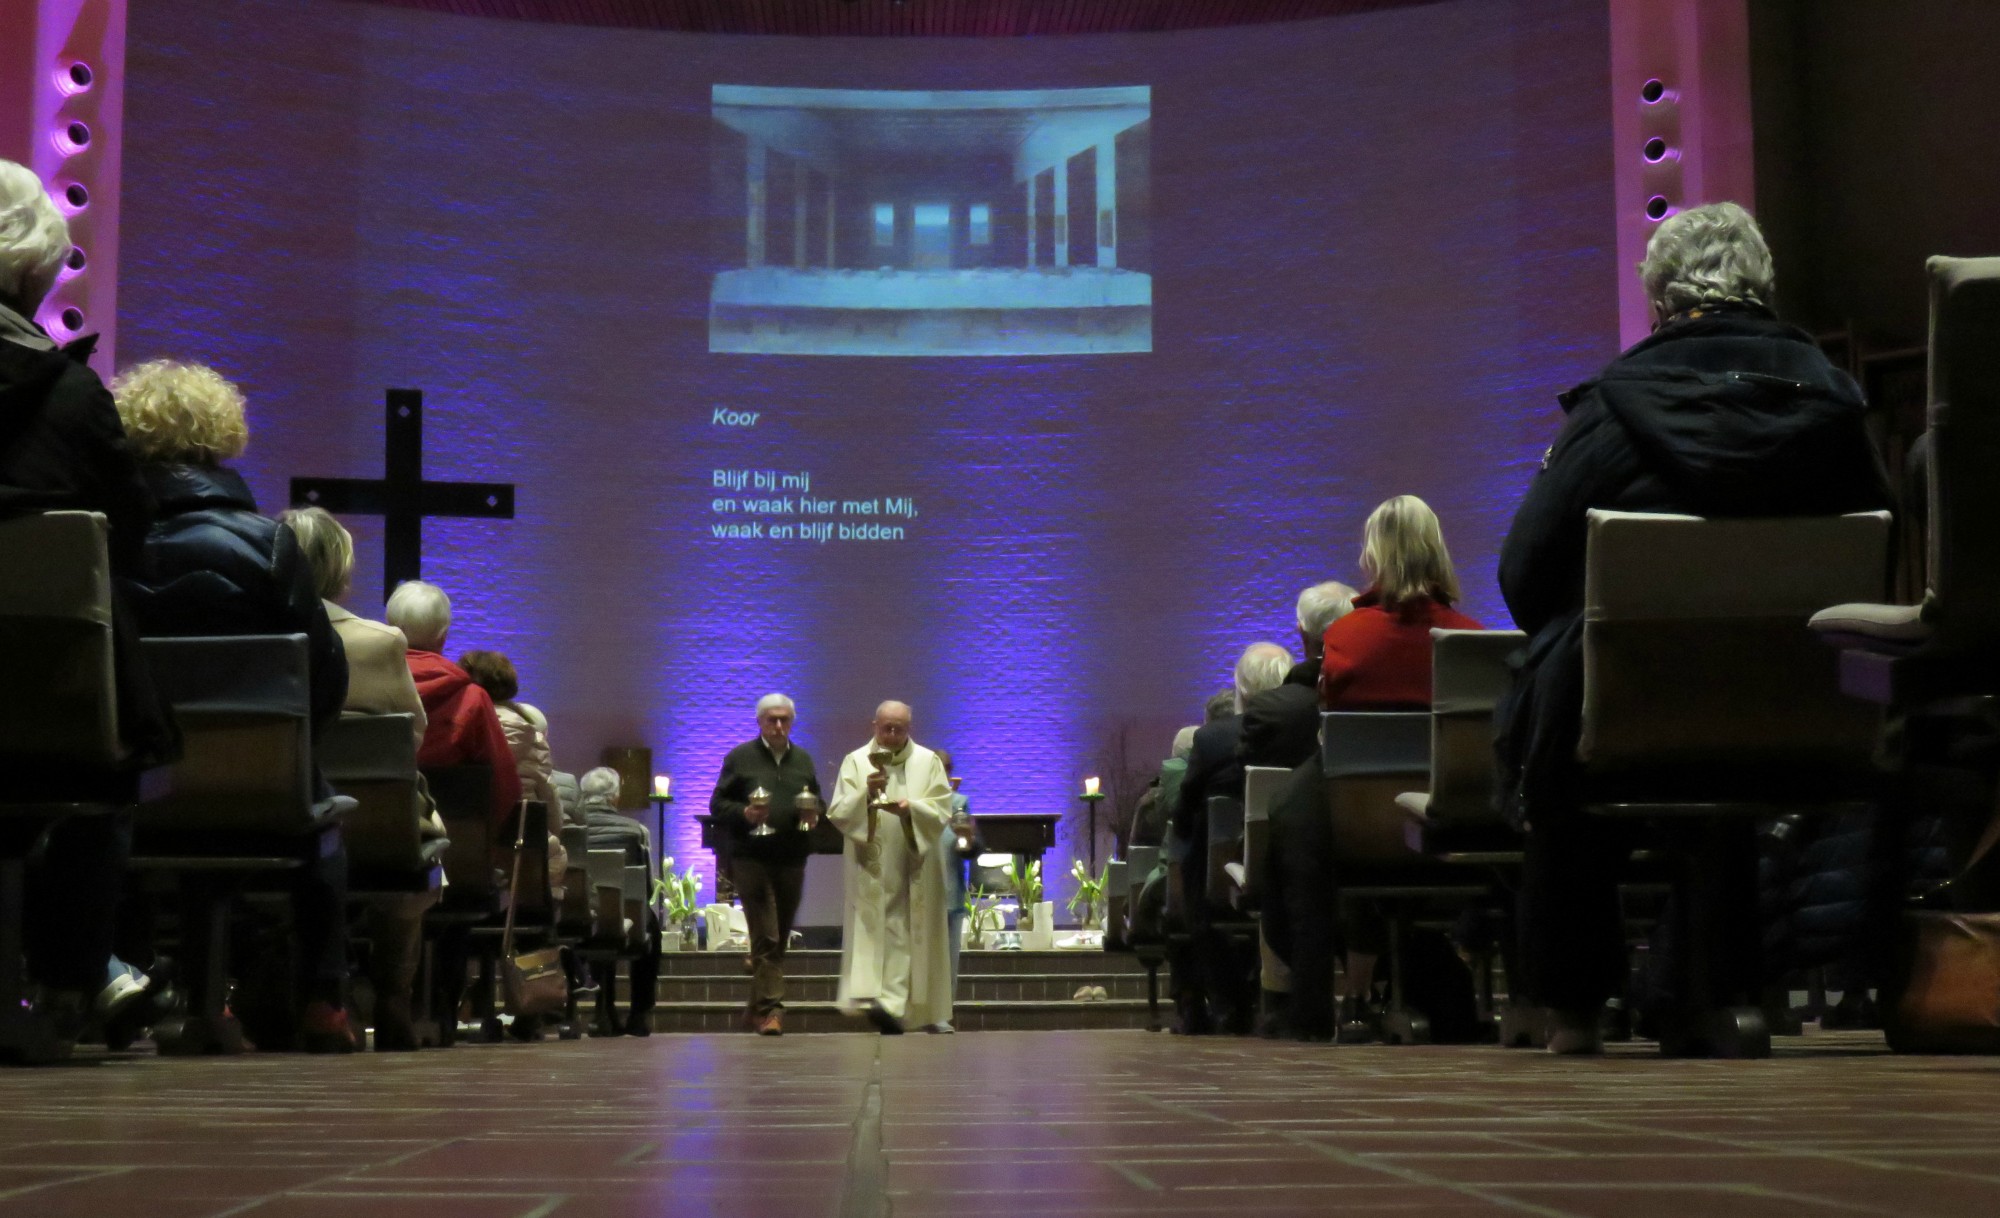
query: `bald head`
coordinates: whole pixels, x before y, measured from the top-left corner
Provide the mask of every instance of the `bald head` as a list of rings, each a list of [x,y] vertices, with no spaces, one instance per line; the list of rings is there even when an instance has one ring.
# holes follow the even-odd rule
[[[881,703],[876,709],[873,721],[875,746],[898,753],[909,742],[912,719],[911,708],[902,702],[892,700]]]

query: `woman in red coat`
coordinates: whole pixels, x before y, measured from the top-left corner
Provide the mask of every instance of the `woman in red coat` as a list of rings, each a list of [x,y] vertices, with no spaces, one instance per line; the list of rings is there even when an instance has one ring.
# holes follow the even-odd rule
[[[1450,608],[1460,596],[1459,584],[1435,514],[1422,499],[1404,494],[1384,502],[1366,522],[1360,565],[1369,582],[1368,590],[1354,601],[1354,610],[1327,627],[1319,689],[1322,707],[1331,710],[1428,709],[1432,699],[1432,628],[1483,629],[1482,624]]]
[[[1450,608],[1461,592],[1436,515],[1422,499],[1404,494],[1384,502],[1366,522],[1360,565],[1370,585],[1349,613],[1326,628],[1320,686],[1321,705],[1328,710],[1428,710],[1432,696],[1432,628],[1483,629],[1480,623]],[[1337,1037],[1343,1042],[1376,1040],[1378,1021],[1371,1002],[1376,958],[1386,937],[1378,919],[1364,914],[1343,927],[1348,948],[1338,1013]]]

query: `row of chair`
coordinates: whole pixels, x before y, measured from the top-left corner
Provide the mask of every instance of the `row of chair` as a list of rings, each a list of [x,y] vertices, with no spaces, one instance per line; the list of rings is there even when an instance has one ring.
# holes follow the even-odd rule
[[[615,1024],[615,967],[644,949],[650,875],[618,851],[591,851],[581,827],[563,831],[571,862],[560,906],[547,882],[547,808],[532,801],[518,807],[519,825],[494,826],[490,813],[491,772],[483,766],[419,769],[410,715],[345,716],[313,740],[306,640],[298,635],[145,639],[140,657],[181,731],[183,754],[171,765],[135,772],[120,746],[105,521],[93,513],[61,512],[0,523],[0,569],[37,573],[0,587],[0,677],[25,694],[0,707],[0,904],[0,1054],[34,1060],[62,1052],[44,1027],[20,1014],[27,989],[21,969],[24,870],[51,826],[66,816],[132,812],[131,884],[140,892],[169,897],[178,914],[176,955],[187,1011],[154,1032],[163,1053],[238,1052],[245,1040],[229,1006],[231,911],[239,901],[265,899],[282,908],[292,875],[316,855],[345,848],[353,904],[443,895],[427,913],[424,979],[416,1002],[419,1039],[450,1044],[468,965],[476,960],[482,983],[474,994],[485,1031],[497,1034],[493,979],[510,893],[502,863],[518,835],[524,849],[513,921],[523,946],[567,945],[597,968],[601,1023]],[[446,827],[443,839],[422,832],[426,789]],[[312,773],[316,764],[339,797],[319,799]]]

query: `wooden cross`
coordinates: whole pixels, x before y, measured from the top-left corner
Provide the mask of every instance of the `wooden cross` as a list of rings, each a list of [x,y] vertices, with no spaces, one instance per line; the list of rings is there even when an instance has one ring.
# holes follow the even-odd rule
[[[506,483],[425,482],[422,475],[422,390],[391,388],[386,393],[385,475],[382,479],[293,478],[290,496],[293,507],[318,506],[336,514],[376,514],[384,518],[384,598],[401,582],[420,578],[422,519],[433,516],[474,517],[506,519],[514,518],[514,485]]]

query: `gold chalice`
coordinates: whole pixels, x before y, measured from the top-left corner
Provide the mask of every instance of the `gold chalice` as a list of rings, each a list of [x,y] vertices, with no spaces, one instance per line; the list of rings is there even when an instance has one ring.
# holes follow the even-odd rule
[[[750,830],[750,836],[757,837],[773,835],[775,831],[769,823],[769,814],[771,797],[768,791],[760,786],[751,792],[748,802],[750,807],[764,809],[764,819]]]
[[[800,832],[810,832],[816,825],[821,814],[823,806],[820,797],[810,790],[801,790],[794,799],[794,806],[797,817],[797,826]]]

